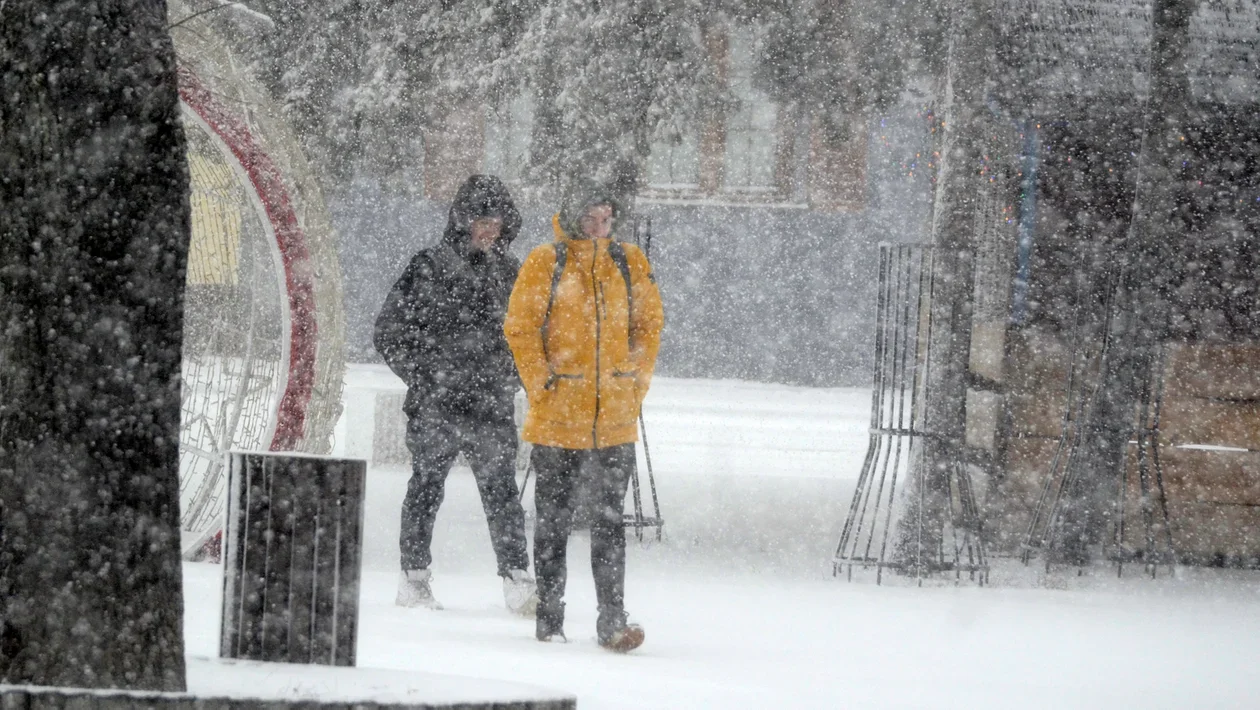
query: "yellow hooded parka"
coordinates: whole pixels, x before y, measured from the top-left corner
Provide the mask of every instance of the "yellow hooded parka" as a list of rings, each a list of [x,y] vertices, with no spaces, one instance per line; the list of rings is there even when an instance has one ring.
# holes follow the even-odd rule
[[[628,300],[624,277],[608,251],[612,239],[576,239],[565,233],[557,214],[552,220],[557,242],[567,244],[566,262],[553,299],[550,289],[557,257],[554,243],[536,247],[524,260],[511,295],[503,328],[530,404],[521,438],[536,445],[573,449],[607,448],[637,441],[637,419],[653,373],[663,322],[663,308],[647,257],[635,245],[624,245],[633,293]]]

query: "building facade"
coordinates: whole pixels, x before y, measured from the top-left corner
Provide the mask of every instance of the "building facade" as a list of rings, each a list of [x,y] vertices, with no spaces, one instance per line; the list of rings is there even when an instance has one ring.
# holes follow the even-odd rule
[[[828,143],[805,110],[773,101],[753,79],[761,39],[757,30],[739,27],[710,34],[711,57],[737,102],[728,112],[710,116],[674,141],[658,141],[641,169],[635,213],[651,220],[653,260],[666,303],[667,317],[659,371],[673,376],[734,378],[815,385],[853,385],[868,382],[875,246],[880,240],[925,240],[930,202],[930,114],[912,101],[862,127],[846,143]],[[476,103],[450,109],[423,137],[423,154],[410,174],[411,197],[401,198],[365,180],[332,206],[347,242],[344,250],[352,359],[371,360],[370,321],[409,254],[439,238],[449,200],[467,175],[483,172],[501,176],[522,199],[525,222],[516,250],[522,257],[531,246],[551,239],[550,216],[558,206],[533,198],[525,174],[536,110],[534,97],[524,92],[499,105]]]

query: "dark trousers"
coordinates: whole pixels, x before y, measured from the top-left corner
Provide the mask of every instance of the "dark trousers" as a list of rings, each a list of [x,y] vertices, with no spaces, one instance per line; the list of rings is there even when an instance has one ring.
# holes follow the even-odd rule
[[[579,450],[534,446],[531,453],[531,462],[536,475],[535,495],[537,514],[534,545],[535,571],[540,602],[539,617],[557,630],[563,622],[563,598],[567,575],[567,542],[572,531],[577,489],[581,483],[588,491],[592,565],[601,625],[616,627],[624,621],[625,533],[623,519],[624,501],[629,478],[636,464],[634,443],[601,449]]]
[[[516,428],[510,419],[501,422],[463,421],[428,413],[421,413],[409,418],[406,441],[412,456],[413,471],[403,504],[400,541],[401,565],[404,570],[428,568],[432,561],[431,548],[435,518],[443,499],[446,478],[458,453],[463,453],[473,472],[486,516],[500,576],[506,576],[512,569],[529,569],[523,511],[515,478],[515,459],[518,445]]]

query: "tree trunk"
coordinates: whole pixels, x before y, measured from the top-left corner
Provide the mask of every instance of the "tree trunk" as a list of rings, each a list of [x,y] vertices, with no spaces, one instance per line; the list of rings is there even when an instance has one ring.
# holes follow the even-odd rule
[[[966,411],[966,379],[970,350],[974,293],[974,243],[984,123],[986,119],[984,92],[993,44],[991,0],[958,0],[950,7],[944,98],[939,102],[944,130],[933,214],[933,289],[924,422],[923,457],[908,482],[899,533],[898,556],[903,563],[924,570],[938,550],[945,521],[952,515],[948,480],[963,468]]]
[[[561,91],[559,72],[560,68],[553,57],[544,60],[535,79],[537,95],[535,119],[532,129],[529,172],[534,182],[554,189],[560,187],[564,176],[559,173],[557,161],[548,157],[565,150],[563,131],[563,117],[558,103]]]
[[[1150,89],[1129,237],[1117,257],[1121,274],[1108,327],[1108,338],[1098,394],[1086,423],[1081,469],[1071,490],[1063,518],[1062,547],[1070,562],[1084,562],[1088,546],[1102,542],[1110,524],[1114,521],[1128,445],[1134,432],[1137,406],[1144,381],[1151,376],[1157,348],[1166,335],[1170,289],[1174,287],[1176,246],[1185,239],[1186,226],[1182,213],[1187,207],[1187,192],[1183,184],[1183,167],[1189,159],[1185,134],[1191,100],[1186,59],[1190,21],[1198,0],[1155,0],[1153,7]]]
[[[0,55],[7,59],[0,81],[0,397],[0,615],[0,680],[7,683],[168,690],[184,690],[178,462],[182,309],[190,220],[184,134],[180,125],[174,54],[163,0],[108,0],[96,3],[10,0],[0,5]]]

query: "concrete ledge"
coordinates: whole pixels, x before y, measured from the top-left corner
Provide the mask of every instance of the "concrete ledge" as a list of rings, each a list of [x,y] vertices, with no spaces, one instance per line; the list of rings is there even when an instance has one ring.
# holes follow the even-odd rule
[[[0,710],[362,710],[575,710],[576,699],[563,693],[505,681],[390,670],[221,660],[189,657],[186,693],[0,685]]]

